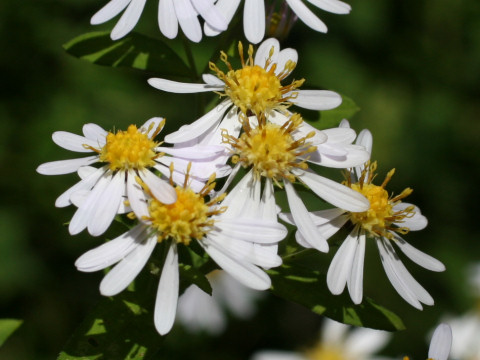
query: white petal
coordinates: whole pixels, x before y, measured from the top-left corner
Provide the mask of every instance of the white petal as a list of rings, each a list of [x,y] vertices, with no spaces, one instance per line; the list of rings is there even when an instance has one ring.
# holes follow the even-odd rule
[[[191,0],[175,0],[174,2],[175,12],[179,23],[182,30],[188,39],[194,42],[199,42],[202,37],[202,29],[200,23],[198,19],[198,15],[192,5]]]
[[[111,32],[111,36],[112,40],[117,40],[123,37],[129,33],[133,29],[137,23],[140,17],[146,2],[146,0],[132,0],[127,8],[116,25]]]
[[[97,124],[89,123],[90,124],[85,124],[82,128],[83,133],[85,137],[91,140],[93,140],[100,144],[104,145],[106,142],[106,137],[108,133],[108,132],[98,125]]]
[[[262,209],[261,210],[261,218],[267,220],[273,221],[277,221],[277,211],[275,199],[274,194],[273,182],[270,178],[266,178],[263,192],[261,202]]]
[[[119,171],[113,177],[110,183],[98,197],[97,206],[92,211],[94,215],[90,217],[87,225],[88,231],[92,236],[98,236],[104,233],[108,229],[116,214],[122,199],[122,196],[125,192],[125,174],[123,171]]]
[[[276,253],[271,251],[268,246],[256,246],[257,244],[240,240],[234,239],[217,231],[213,231],[208,234],[208,243],[218,248],[227,255],[232,258],[245,263],[254,264],[263,267],[268,268],[280,266],[282,264],[282,260]]]
[[[266,350],[254,354],[252,358],[249,360],[306,360],[305,357],[299,355],[295,353],[289,352],[278,351],[270,350]]]
[[[104,173],[107,169],[103,168],[98,169],[92,168],[96,171],[92,174],[68,189],[57,198],[55,204],[56,207],[65,207],[71,205],[71,201],[70,199],[71,195],[77,191],[84,190],[90,190],[94,185],[100,178]]]
[[[450,353],[452,342],[452,331],[449,325],[442,323],[436,328],[431,340],[428,355],[428,359],[439,360],[447,360]]]
[[[222,206],[226,206],[227,210],[222,217],[229,218],[237,218],[242,212],[244,207],[247,202],[247,198],[253,198],[252,194],[254,187],[257,183],[254,179],[253,174],[253,170],[250,170],[233,188],[227,195],[222,203]],[[235,169],[227,180],[227,183],[234,174]]]
[[[341,96],[337,93],[332,91],[322,90],[295,90],[294,93],[297,93],[297,97],[290,101],[295,105],[306,109],[315,110],[328,110],[333,109],[339,106],[342,102]]]
[[[299,232],[302,234],[304,239],[313,247],[322,252],[328,252],[329,247],[326,239],[319,235],[317,229],[310,216],[303,202],[296,192],[292,184],[288,180],[284,180],[285,188],[287,195],[288,203],[294,220]]]
[[[325,33],[327,32],[327,28],[325,24],[310,10],[308,8],[301,0],[285,0],[291,8],[302,21],[308,26],[314,30]]]
[[[397,204],[392,208],[395,212],[404,210],[410,206],[414,206],[414,216],[405,218],[402,223],[395,223],[399,226],[404,226],[408,228],[412,231],[422,230],[428,225],[428,221],[426,217],[422,215],[420,209],[415,205],[408,203],[402,202]]]
[[[228,24],[227,19],[223,15],[223,14],[214,4],[214,0],[199,0],[191,2],[195,8],[195,9],[202,17],[211,27],[221,31],[226,31]]]
[[[86,228],[97,206],[99,198],[101,195],[109,185],[111,181],[111,172],[107,172],[101,177],[90,192],[88,196],[83,203],[77,210],[73,216],[70,222],[69,227],[69,231],[71,235],[77,234]]]
[[[417,249],[408,243],[402,238],[396,234],[395,239],[395,243],[401,250],[406,256],[419,265],[426,269],[433,271],[440,272],[445,270],[445,265],[438,260],[427,254]]]
[[[221,12],[228,25],[233,17],[239,5],[241,0],[218,0],[214,6]],[[207,23],[204,23],[204,29],[205,35],[210,36],[216,36],[221,32],[217,29],[213,28]]]
[[[260,42],[263,38],[265,33],[265,7],[264,0],[245,0],[243,22],[244,20],[244,28],[245,36],[250,43],[256,44]]]
[[[178,254],[176,245],[173,241],[167,254],[160,279],[156,298],[154,314],[154,323],[157,330],[161,335],[167,334],[173,326],[177,307],[179,286]]]
[[[130,206],[138,219],[142,219],[142,217],[149,217],[149,212],[145,193],[141,186],[136,182],[135,177],[136,176],[133,170],[129,170],[127,178],[127,195]]]
[[[317,195],[333,205],[352,212],[362,212],[367,210],[370,206],[368,200],[361,194],[345,186],[311,172],[305,171],[302,172],[294,170],[294,174],[313,191]]]
[[[225,83],[220,79],[214,75],[212,74],[203,74],[202,76],[202,80],[206,83],[204,84],[210,85],[221,88],[223,88],[225,87]]]
[[[172,156],[178,157],[190,160],[203,159],[210,159],[223,154],[225,151],[225,146],[221,145],[212,145],[208,146],[202,145],[197,146],[193,146],[185,148],[158,147],[157,147],[155,151],[164,152]]]
[[[82,180],[86,179],[87,178],[98,170],[98,169],[92,166],[81,166],[77,171],[77,173]]]
[[[331,208],[333,209],[328,209],[324,210],[309,212],[310,216],[315,225],[321,225],[326,223],[342,215],[345,211],[341,209],[335,208]],[[294,224],[292,215],[289,213],[283,213],[279,215],[281,219],[291,224]]]
[[[88,139],[82,136],[63,131],[58,131],[52,134],[52,138],[55,143],[59,146],[63,148],[71,151],[80,152],[93,152],[93,150],[84,146],[85,145],[90,146],[95,148],[99,148],[99,144],[96,141]]]
[[[320,235],[326,239],[328,239],[339,231],[343,226],[349,219],[349,216],[345,214],[338,217],[327,223],[317,226],[317,230]]]
[[[287,229],[282,225],[276,221],[267,220],[260,218],[256,219],[248,218],[242,218],[232,219],[222,218],[215,224],[221,234],[234,239],[262,244],[269,244],[281,241],[288,233]]]
[[[354,130],[350,128],[338,127],[336,128],[332,128],[323,130],[323,132],[327,135],[328,139],[328,143],[335,143],[350,144],[355,140],[356,134]]]
[[[398,257],[389,241],[384,239],[377,239],[376,243],[381,255],[382,265],[383,265],[388,278],[401,297],[410,304],[416,308],[421,310],[422,306],[419,301],[423,302],[427,305],[433,305],[433,300],[429,294],[411,275]]]
[[[176,37],[178,33],[178,22],[174,7],[173,0],[159,0],[158,17],[158,22],[161,33],[168,38],[172,39]]]
[[[280,51],[280,45],[278,40],[274,38],[269,38],[262,42],[257,50],[255,54],[254,63],[260,67],[265,68],[266,60],[269,58],[271,50],[273,46],[273,53],[271,58],[272,64],[277,62],[278,55]]]
[[[368,359],[373,360],[372,355],[380,351],[388,342],[392,338],[391,333],[385,331],[369,329],[370,328],[357,328],[350,332],[344,343],[345,350],[355,358],[356,357],[360,359]]]
[[[371,154],[372,152],[373,143],[373,139],[372,135],[370,131],[366,129],[364,129],[359,133],[355,142],[355,144],[362,146],[364,146],[367,152]]]
[[[317,151],[310,153],[310,157],[307,161],[326,167],[343,169],[350,168],[362,165],[370,159],[370,154],[361,147],[356,145],[328,144],[322,144],[317,147]],[[340,153],[340,156],[336,156],[335,153]]]
[[[366,237],[365,232],[361,231],[357,239],[357,246],[354,257],[352,265],[351,272],[347,279],[347,284],[350,295],[352,300],[355,304],[359,304],[362,302],[363,294],[363,275],[365,252]]]
[[[267,290],[271,285],[271,280],[265,272],[254,265],[233,258],[221,247],[208,241],[208,237],[205,241],[199,242],[200,244],[205,250],[219,266],[237,280],[246,286],[258,290]]]
[[[135,278],[145,265],[149,258],[157,242],[156,236],[151,236],[139,244],[131,251],[111,270],[107,274],[100,283],[100,293],[105,296],[112,296],[116,295],[125,289]]]
[[[173,132],[165,137],[165,141],[171,143],[181,143],[192,140],[200,136],[205,132],[210,129],[215,125],[218,124],[231,104],[231,102],[227,100],[228,101],[224,101],[208,112],[200,118],[192,123],[192,124],[181,127],[178,131]]]
[[[276,60],[277,64],[277,67],[275,72],[276,74],[280,74],[284,69],[287,62],[290,61],[296,63],[298,62],[298,55],[297,51],[291,48],[288,48],[281,50],[278,55],[278,59]]]
[[[116,16],[127,7],[131,0],[112,0],[108,3],[94,15],[91,19],[91,24],[94,25],[100,24],[110,20]]]
[[[351,7],[349,4],[336,0],[307,0],[311,3],[321,9],[332,13],[339,14],[347,14],[351,11]]]
[[[347,279],[350,275],[357,245],[358,230],[356,227],[347,237],[342,244],[336,253],[328,269],[327,276],[327,284],[329,289],[334,295],[338,295],[342,293],[347,283]]]
[[[147,236],[148,227],[144,225],[138,225],[116,238],[105,243],[98,247],[87,252],[78,258],[75,263],[76,268],[80,271],[87,272],[93,272],[104,269],[116,263],[121,260],[140,244],[143,239]]]
[[[194,93],[216,91],[220,91],[224,89],[224,86],[220,86],[205,84],[183,83],[160,78],[148,78],[148,83],[153,87],[160,90],[173,93]]]
[[[155,198],[164,204],[170,204],[174,203],[177,199],[177,195],[175,189],[166,181],[155,175],[147,169],[142,170],[144,171],[139,172],[141,178],[149,188]]]
[[[71,173],[77,171],[79,167],[89,165],[99,161],[98,155],[93,156],[76,159],[72,159],[56,161],[44,163],[37,167],[36,171],[40,174],[45,175],[58,175]]]

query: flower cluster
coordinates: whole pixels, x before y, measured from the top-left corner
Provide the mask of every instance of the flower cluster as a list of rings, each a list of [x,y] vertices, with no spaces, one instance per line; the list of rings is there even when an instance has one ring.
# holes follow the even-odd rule
[[[444,271],[443,263],[409,245],[403,238],[409,231],[422,230],[428,223],[417,206],[402,201],[413,192],[409,187],[396,196],[386,189],[395,171],[389,171],[382,183],[376,182],[377,163],[370,160],[373,142],[371,132],[364,130],[357,135],[346,119],[337,127],[321,130],[304,121],[302,110],[326,111],[338,108],[343,98],[335,91],[303,89],[305,78],[289,80],[298,62],[298,52],[291,48],[281,49],[278,39],[268,38],[256,48],[237,43],[239,66],[222,50],[218,62],[209,62],[210,73],[202,75],[203,83],[185,83],[163,78],[150,78],[147,83],[159,90],[177,94],[213,92],[219,96],[220,102],[207,113],[158,140],[166,120],[156,116],[139,127],[133,123],[125,130],[107,131],[95,124],[84,124],[83,136],[61,131],[53,133],[53,141],[66,150],[91,154],[87,157],[44,163],[36,169],[42,175],[56,175],[77,172],[80,180],[57,198],[56,207],[76,206],[76,210],[67,228],[72,236],[86,229],[93,237],[104,234],[116,217],[127,217],[131,226],[126,232],[80,256],[74,264],[79,271],[92,272],[112,267],[100,283],[100,294],[111,297],[125,290],[153,256],[161,266],[154,312],[154,325],[161,335],[168,333],[173,326],[181,287],[179,265],[191,261],[185,254],[200,257],[213,268],[218,268],[250,290],[267,290],[273,285],[267,270],[282,265],[281,241],[288,242],[286,224],[296,227],[294,247],[300,252],[307,247],[325,254],[331,250],[329,239],[341,229],[349,228],[349,233],[336,252],[326,274],[326,286],[334,296],[342,293],[346,286],[354,304],[363,303],[363,275],[366,241],[376,243],[386,275],[399,295],[415,308],[422,309],[422,304],[433,305],[433,299],[406,269],[395,250],[394,245],[407,257],[428,270]],[[202,39],[201,16],[206,36],[217,35],[226,30],[240,4],[240,0],[159,0],[158,20],[161,32],[170,39],[177,35],[179,24],[186,37],[195,42]],[[131,31],[142,13],[146,0],[112,0],[91,18],[93,24],[103,23],[125,11],[111,33],[112,39],[119,39]],[[262,40],[266,31],[266,18],[271,20],[277,8],[273,4],[268,17],[264,1],[245,0],[243,17],[246,39],[255,44]],[[300,0],[286,0],[281,8],[283,12],[291,11],[314,30],[326,32],[326,25]],[[347,14],[351,7],[338,0],[308,0],[312,5],[332,13]],[[323,172],[326,168],[343,170],[346,179],[342,182],[328,178]],[[312,212],[305,197],[315,198],[329,208]],[[312,350],[312,358],[320,358],[321,348]],[[287,201],[283,208],[277,200],[284,193]],[[190,313],[186,318],[198,318]]]

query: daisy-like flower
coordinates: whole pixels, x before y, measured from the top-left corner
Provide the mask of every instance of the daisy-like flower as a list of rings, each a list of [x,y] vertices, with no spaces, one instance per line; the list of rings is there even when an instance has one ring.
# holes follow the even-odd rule
[[[355,138],[355,132],[348,128],[339,128],[320,131],[304,123],[299,115],[295,114],[288,118],[281,114],[276,114],[267,122],[264,116],[259,118],[253,117],[242,119],[243,132],[239,138],[224,132],[224,141],[230,145],[232,150],[232,163],[237,164],[227,180],[227,186],[240,167],[250,169],[246,176],[246,181],[259,182],[265,177],[265,187],[272,188],[274,184],[280,187],[285,187],[289,206],[299,231],[297,235],[304,239],[311,246],[323,252],[328,252],[328,244],[325,237],[318,236],[315,225],[301,199],[294,188],[293,183],[298,181],[306,185],[315,194],[329,203],[356,211],[365,211],[369,206],[368,200],[355,190],[319,175],[309,169],[307,162],[327,167],[346,168],[360,164],[368,159],[369,154],[362,147],[350,144]]]
[[[225,147],[198,144],[193,146],[173,148],[162,147],[160,143],[154,140],[165,124],[165,120],[161,118],[152,118],[139,128],[131,124],[126,131],[108,132],[94,124],[86,124],[83,128],[83,136],[61,131],[53,133],[52,139],[56,144],[70,151],[96,154],[85,158],[56,161],[43,164],[37,168],[37,172],[46,175],[55,175],[79,172],[81,180],[62,194],[55,202],[56,207],[64,207],[74,203],[78,208],[69,225],[69,232],[73,235],[87,228],[91,235],[98,236],[105,232],[117,213],[132,210],[136,213],[144,196],[143,191],[136,181],[137,177],[141,179],[158,199],[167,205],[176,201],[176,192],[170,184],[150,171],[156,169],[167,176],[170,174],[169,167],[172,161],[178,168],[171,177],[178,183],[183,183],[186,164],[190,161],[196,161],[195,168],[203,167],[211,173],[205,177],[191,177],[190,182],[194,188],[201,189],[210,175],[217,167],[209,161],[217,155],[223,154]],[[87,165],[95,163],[103,163],[99,169]],[[228,170],[220,168],[222,173],[227,174]],[[128,200],[129,207],[125,207],[124,200]],[[165,156],[166,152],[173,156]]]
[[[184,186],[176,186],[177,201],[172,204],[164,204],[151,193],[149,199],[141,203],[143,208],[138,210],[140,223],[124,234],[82,255],[75,264],[80,271],[90,272],[97,271],[118,263],[103,279],[100,285],[101,295],[113,296],[125,289],[141,270],[149,258],[157,242],[165,242],[168,250],[159,282],[154,314],[154,324],[161,335],[169,333],[175,318],[179,288],[178,255],[178,246],[188,246],[192,241],[196,241],[220,267],[245,286],[258,290],[268,289],[271,284],[270,277],[257,266],[269,267],[281,265],[281,259],[276,252],[276,244],[288,234],[286,228],[278,222],[272,212],[274,208],[273,193],[264,192],[262,196],[252,188],[252,196],[232,192],[227,196],[222,195],[206,200],[207,194],[211,193],[215,186],[213,174],[200,193],[196,193],[188,187],[189,176],[187,171]],[[251,209],[247,217],[239,214],[245,207]],[[141,184],[148,191],[147,185]]]
[[[199,42],[202,38],[202,30],[198,15],[203,18],[207,27],[218,33],[227,29],[228,23],[221,11],[214,4],[215,0],[159,0],[158,13],[158,22],[160,30],[165,37],[172,39],[177,36],[179,25],[187,38],[194,42]],[[91,24],[96,25],[104,23],[119,15],[123,10],[123,14],[111,32],[111,36],[112,40],[117,40],[125,36],[136,26],[144,8],[146,0],[111,0],[91,18]]]
[[[297,352],[277,351],[262,351],[254,355],[250,360],[373,360],[376,358],[374,354],[383,348],[391,337],[390,333],[383,331],[364,328],[357,328],[352,330],[351,327],[325,318],[322,328],[321,337],[315,346],[301,353]]]
[[[212,296],[206,293],[195,285],[188,287],[179,299],[177,313],[178,311],[178,321],[187,329],[192,332],[205,331],[211,334],[217,335],[224,331],[227,325],[227,312],[232,314],[237,318],[246,319],[252,316],[256,310],[255,301],[265,293],[246,287],[224,271],[216,270],[206,275],[212,287]]]
[[[409,188],[397,195],[390,194],[384,189],[394,174],[394,170],[390,171],[383,182],[379,185],[374,185],[375,171],[377,166],[375,162],[366,164],[364,168],[358,167],[345,182],[348,187],[356,192],[365,196],[370,201],[370,207],[363,211],[350,211],[342,207],[319,211],[311,212],[309,218],[315,224],[315,228],[310,235],[310,238],[320,237],[329,238],[348,222],[353,225],[353,229],[337,251],[327,272],[327,284],[330,291],[334,294],[341,294],[347,285],[351,298],[355,304],[361,303],[363,296],[363,271],[366,239],[370,238],[374,240],[378,248],[383,266],[390,281],[398,293],[410,304],[418,309],[422,309],[421,303],[433,306],[433,299],[423,287],[415,280],[402,263],[394,249],[393,243],[410,259],[425,268],[434,271],[442,271],[446,269],[441,262],[415,248],[401,237],[410,231],[420,230],[427,226],[427,220],[421,213],[419,208],[414,205],[401,201],[413,191]],[[372,138],[369,130],[363,130],[359,135],[357,143],[371,150]],[[299,243],[306,247],[311,247],[308,237],[296,236]],[[295,214],[282,216],[285,221],[298,224]]]
[[[325,11],[336,14],[348,14],[351,10],[350,5],[338,0],[284,0],[295,14],[308,26],[316,31],[326,33],[328,27],[307,7],[306,2]],[[265,0],[245,0],[243,16],[243,20],[245,36],[249,42],[256,44],[262,40],[265,34]],[[242,0],[218,0],[217,6],[229,24]],[[212,28],[206,25],[205,30],[206,35],[211,36],[217,35],[219,32]]]
[[[313,110],[325,110],[332,109],[341,104],[341,96],[335,92],[322,90],[298,90],[305,80],[296,80],[287,85],[281,83],[295,68],[298,57],[296,50],[289,48],[280,51],[278,40],[272,38],[264,41],[258,49],[254,57],[253,46],[249,46],[247,60],[243,56],[243,46],[240,42],[238,48],[242,66],[239,70],[233,68],[224,52],[220,55],[228,70],[224,72],[211,62],[210,67],[217,75],[207,74],[203,75],[204,84],[183,83],[157,78],[148,79],[150,85],[160,90],[176,93],[193,93],[214,91],[226,99],[202,117],[191,124],[183,127],[165,138],[166,142],[175,143],[191,140],[208,131],[213,131],[219,127],[226,128],[231,127],[232,122],[238,121],[236,114],[255,115],[259,116],[264,113],[268,117],[277,113],[291,114],[286,109],[291,105]]]

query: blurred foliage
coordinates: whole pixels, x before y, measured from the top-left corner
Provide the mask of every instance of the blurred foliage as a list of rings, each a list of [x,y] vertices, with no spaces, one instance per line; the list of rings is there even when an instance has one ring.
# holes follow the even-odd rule
[[[407,330],[397,333],[386,351],[387,355],[399,356],[408,353],[415,358],[424,358],[427,334],[445,313],[461,313],[472,305],[465,279],[465,265],[479,259],[476,197],[479,177],[480,97],[480,3],[466,0],[379,1],[369,0],[351,0],[353,12],[347,16],[320,14],[329,27],[328,35],[315,33],[298,22],[283,45],[297,48],[300,60],[293,76],[306,78],[306,87],[318,86],[344,94],[355,101],[360,110],[350,121],[355,129],[369,128],[374,134],[374,159],[378,159],[380,175],[394,167],[398,170],[390,184],[397,193],[407,186],[415,188],[410,201],[419,205],[430,222],[426,230],[408,235],[408,240],[417,247],[443,261],[448,269],[445,273],[431,273],[405,261],[406,266],[434,297],[436,305],[419,312],[402,301],[386,279],[374,246],[367,244],[365,271],[365,295],[381,302],[403,319]],[[55,209],[54,199],[75,180],[75,174],[50,178],[35,173],[35,168],[43,162],[71,157],[69,153],[52,144],[51,133],[57,130],[78,132],[86,121],[97,123],[107,129],[141,123],[153,116],[167,117],[166,134],[200,115],[200,111],[214,96],[180,95],[187,106],[178,106],[177,95],[160,92],[147,86],[148,75],[127,69],[95,66],[66,54],[61,45],[83,33],[112,28],[113,21],[101,26],[91,27],[88,20],[105,2],[94,0],[28,0],[21,3],[5,0],[0,5],[2,92],[0,107],[2,122],[0,164],[2,170],[0,214],[0,292],[1,318],[20,318],[25,322],[0,349],[1,359],[53,359],[93,307],[102,299],[98,292],[99,274],[79,274],[73,266],[76,257],[103,241],[83,234],[71,237],[63,224],[71,218],[74,209]],[[233,320],[222,338],[211,338],[204,334],[194,336],[177,325],[163,343],[161,359],[186,359],[195,351],[196,359],[247,359],[252,352],[261,348],[298,349],[315,341],[321,318],[306,309],[272,296],[261,302],[258,314],[250,321]],[[224,44],[214,38],[193,46],[197,76],[205,69],[208,61]],[[158,32],[155,16],[144,16],[136,30],[165,41]],[[182,39],[167,42],[177,52],[183,52]],[[148,1],[146,11],[156,14],[157,1]],[[118,225],[107,233],[107,237],[119,233]],[[339,172],[324,172],[339,178]],[[312,203],[308,206],[314,211],[318,204]],[[189,62],[183,53],[182,62]]]

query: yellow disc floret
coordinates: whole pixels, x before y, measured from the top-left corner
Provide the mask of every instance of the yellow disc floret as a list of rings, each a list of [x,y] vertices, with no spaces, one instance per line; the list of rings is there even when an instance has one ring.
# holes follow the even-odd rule
[[[150,202],[149,209],[152,225],[159,233],[159,241],[169,237],[173,238],[178,243],[189,245],[191,238],[200,239],[205,235],[206,227],[208,223],[209,206],[205,202],[202,196],[193,192],[190,188],[186,189],[177,186],[175,189],[177,194],[177,201],[172,204],[166,205],[154,199]]]
[[[244,167],[253,167],[256,177],[264,176],[273,179],[276,183],[284,177],[294,182],[295,176],[290,172],[294,168],[307,169],[306,159],[299,158],[300,156],[316,150],[316,147],[306,140],[314,136],[313,132],[297,140],[293,138],[292,133],[300,126],[303,121],[299,115],[295,114],[286,122],[282,126],[272,123],[266,122],[264,117],[260,117],[258,126],[252,128],[248,118],[244,118],[242,121],[244,131],[239,138],[234,137],[225,132],[223,133],[224,141],[232,146],[235,154],[232,158],[233,163],[241,162]]]
[[[106,137],[106,144],[99,152],[101,161],[109,163],[109,168],[113,171],[125,169],[142,169],[155,165],[154,159],[160,155],[153,150],[157,147],[158,143],[152,140],[146,133],[142,132],[134,125],[130,125],[126,131],[117,131],[115,134],[110,131]]]
[[[367,163],[358,182],[353,184],[349,181],[346,183],[349,187],[365,196],[370,201],[370,207],[367,211],[354,213],[350,212],[350,220],[356,225],[360,226],[373,236],[383,236],[391,239],[394,235],[389,231],[394,231],[405,235],[410,229],[397,225],[402,222],[405,218],[414,216],[414,206],[409,206],[401,211],[394,211],[394,206],[402,201],[400,200],[411,194],[413,190],[409,188],[404,189],[398,196],[390,196],[385,189],[385,187],[392,177],[396,169],[393,169],[389,172],[381,185],[374,185],[372,182],[375,176],[375,171],[377,167],[376,161],[371,164]]]
[[[228,96],[234,104],[239,108],[241,112],[247,115],[254,114],[258,116],[263,113],[268,112],[274,109],[284,109],[291,105],[290,99],[294,99],[297,95],[293,90],[299,87],[303,84],[304,80],[293,81],[290,85],[281,86],[281,81],[291,73],[297,64],[292,61],[287,61],[283,70],[279,73],[275,73],[277,66],[276,62],[272,64],[273,48],[271,49],[269,57],[266,61],[264,67],[254,64],[253,53],[253,46],[250,45],[248,51],[248,59],[245,61],[243,57],[243,45],[239,41],[238,50],[241,58],[242,68],[235,70],[231,65],[226,54],[221,51],[221,59],[227,66],[229,70],[225,73],[219,69],[214,63],[210,62],[209,67],[225,84],[225,92],[219,94],[222,96]]]
[[[153,196],[148,205],[149,212],[149,216],[142,219],[149,222],[151,227],[157,234],[158,243],[169,237],[178,243],[189,245],[192,239],[201,240],[211,229],[215,221],[212,217],[225,211],[227,207],[221,207],[217,205],[225,197],[225,193],[206,202],[205,198],[215,187],[215,174],[213,174],[202,189],[197,193],[188,187],[189,174],[191,162],[188,167],[183,186],[176,186],[177,200],[174,204],[164,204],[156,199],[152,194],[147,185],[138,178],[136,182],[139,182],[146,192]],[[170,169],[173,174],[173,164]],[[172,177],[169,181],[173,184]]]

